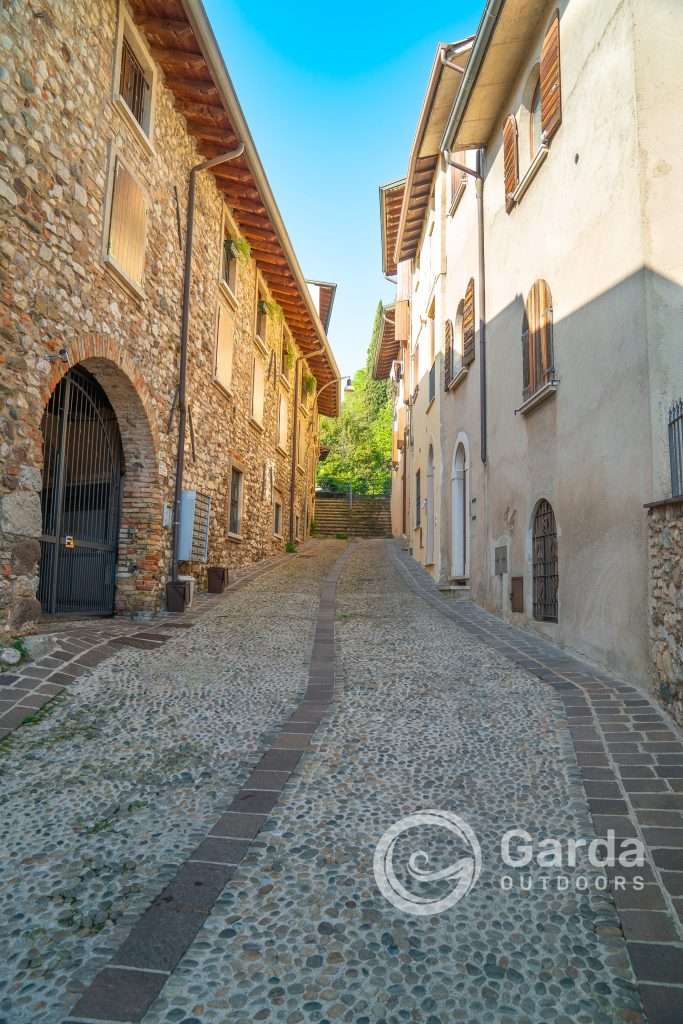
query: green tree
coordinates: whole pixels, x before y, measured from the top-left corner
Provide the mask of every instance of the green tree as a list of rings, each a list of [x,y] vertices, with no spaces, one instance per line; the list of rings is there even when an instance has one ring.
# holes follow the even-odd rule
[[[352,379],[353,390],[346,395],[339,418],[323,418],[321,422],[321,444],[330,450],[325,460],[318,467],[318,486],[334,490],[347,490],[351,484],[355,493],[376,494],[386,493],[390,489],[391,472],[392,423],[393,415],[389,381],[375,381],[372,377],[372,368],[379,337],[383,309],[381,301],[377,307],[367,356],[366,367],[357,371]]]

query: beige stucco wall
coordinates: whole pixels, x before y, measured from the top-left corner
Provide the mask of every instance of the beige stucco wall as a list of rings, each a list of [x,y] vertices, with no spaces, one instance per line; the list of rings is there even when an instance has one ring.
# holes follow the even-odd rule
[[[480,458],[480,338],[477,330],[475,361],[454,392],[444,394],[442,361],[438,369],[437,401],[428,413],[422,382],[414,409],[412,485],[419,464],[425,481],[428,444],[435,439],[436,563],[431,572],[443,581],[451,575],[451,469],[457,438],[465,434],[469,451],[470,579],[474,600],[643,683],[650,673],[647,631],[647,535],[643,503],[664,494],[669,485],[664,415],[672,399],[683,393],[681,214],[681,137],[672,130],[679,110],[677,44],[683,34],[683,8],[671,0],[645,5],[635,0],[564,0],[560,3],[563,122],[535,179],[511,215],[505,212],[501,138],[504,115],[520,112],[546,28],[542,26],[487,147],[484,182],[487,328],[488,462]],[[524,301],[535,279],[546,279],[553,296],[556,393],[526,416],[514,413],[522,403],[521,327]],[[477,327],[479,295],[475,187],[471,181],[453,217],[437,205],[445,230],[446,272],[436,290],[437,348],[443,350],[443,321],[454,316],[469,279],[474,277]],[[553,504],[559,531],[559,623],[543,625],[532,620],[531,525],[536,502],[543,497]],[[511,614],[509,596],[511,575],[524,576],[525,614]],[[504,543],[509,547],[508,574],[494,575],[494,548]],[[413,333],[427,307],[419,289],[413,293]],[[526,126],[520,117],[520,162],[522,174],[529,159]],[[415,545],[414,554],[424,562],[424,550]],[[440,169],[437,196],[446,175]],[[548,3],[548,20],[557,5]]]

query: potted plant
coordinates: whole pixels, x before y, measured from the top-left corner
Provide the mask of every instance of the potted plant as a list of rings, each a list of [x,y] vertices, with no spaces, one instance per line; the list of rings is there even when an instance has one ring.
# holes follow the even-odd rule
[[[251,256],[251,248],[247,240],[242,238],[237,238],[227,237],[224,242],[224,246],[226,258],[244,261],[248,260]]]

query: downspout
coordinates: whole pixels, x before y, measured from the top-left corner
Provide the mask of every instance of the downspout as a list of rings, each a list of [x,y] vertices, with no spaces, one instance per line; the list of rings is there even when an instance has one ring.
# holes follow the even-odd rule
[[[484,207],[483,148],[478,148],[477,153],[477,177],[476,182],[478,221],[479,289],[480,368],[480,399],[481,421],[481,462],[487,464],[487,381],[486,358],[486,278],[484,226]]]
[[[245,147],[241,144],[235,149],[196,165],[190,171],[185,249],[180,349],[180,361],[178,391],[179,423],[178,428],[178,443],[176,463],[174,504],[174,524],[171,571],[171,580],[176,583],[178,576],[178,552],[180,543],[181,511],[184,471],[185,447],[185,439],[187,420],[187,372],[189,329],[189,316],[195,197],[196,191],[196,177],[198,173],[209,169],[219,164],[233,160],[241,156]]]
[[[478,266],[479,282],[479,326],[480,348],[480,398],[481,432],[480,450],[482,463],[487,464],[487,384],[486,361],[486,275],[484,235],[484,198],[483,159],[484,150],[481,146],[477,151],[476,169],[470,168],[452,158],[448,149],[443,149],[442,154],[447,164],[475,178],[477,199]]]
[[[296,357],[294,371],[294,414],[293,421],[291,467],[290,488],[290,511],[289,534],[289,543],[293,545],[295,538],[294,532],[295,520],[296,472],[297,466],[297,449],[299,422],[299,365],[303,360],[312,358],[325,352],[324,347],[305,355],[301,354]]]

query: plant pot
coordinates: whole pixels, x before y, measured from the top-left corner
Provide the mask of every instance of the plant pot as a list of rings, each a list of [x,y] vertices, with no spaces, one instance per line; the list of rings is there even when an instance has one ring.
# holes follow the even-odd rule
[[[228,568],[219,566],[215,566],[207,568],[207,589],[209,593],[223,593],[228,583]]]
[[[166,586],[166,598],[167,608],[168,612],[181,613],[185,611],[190,601],[190,586],[188,582],[180,581],[169,581]]]

